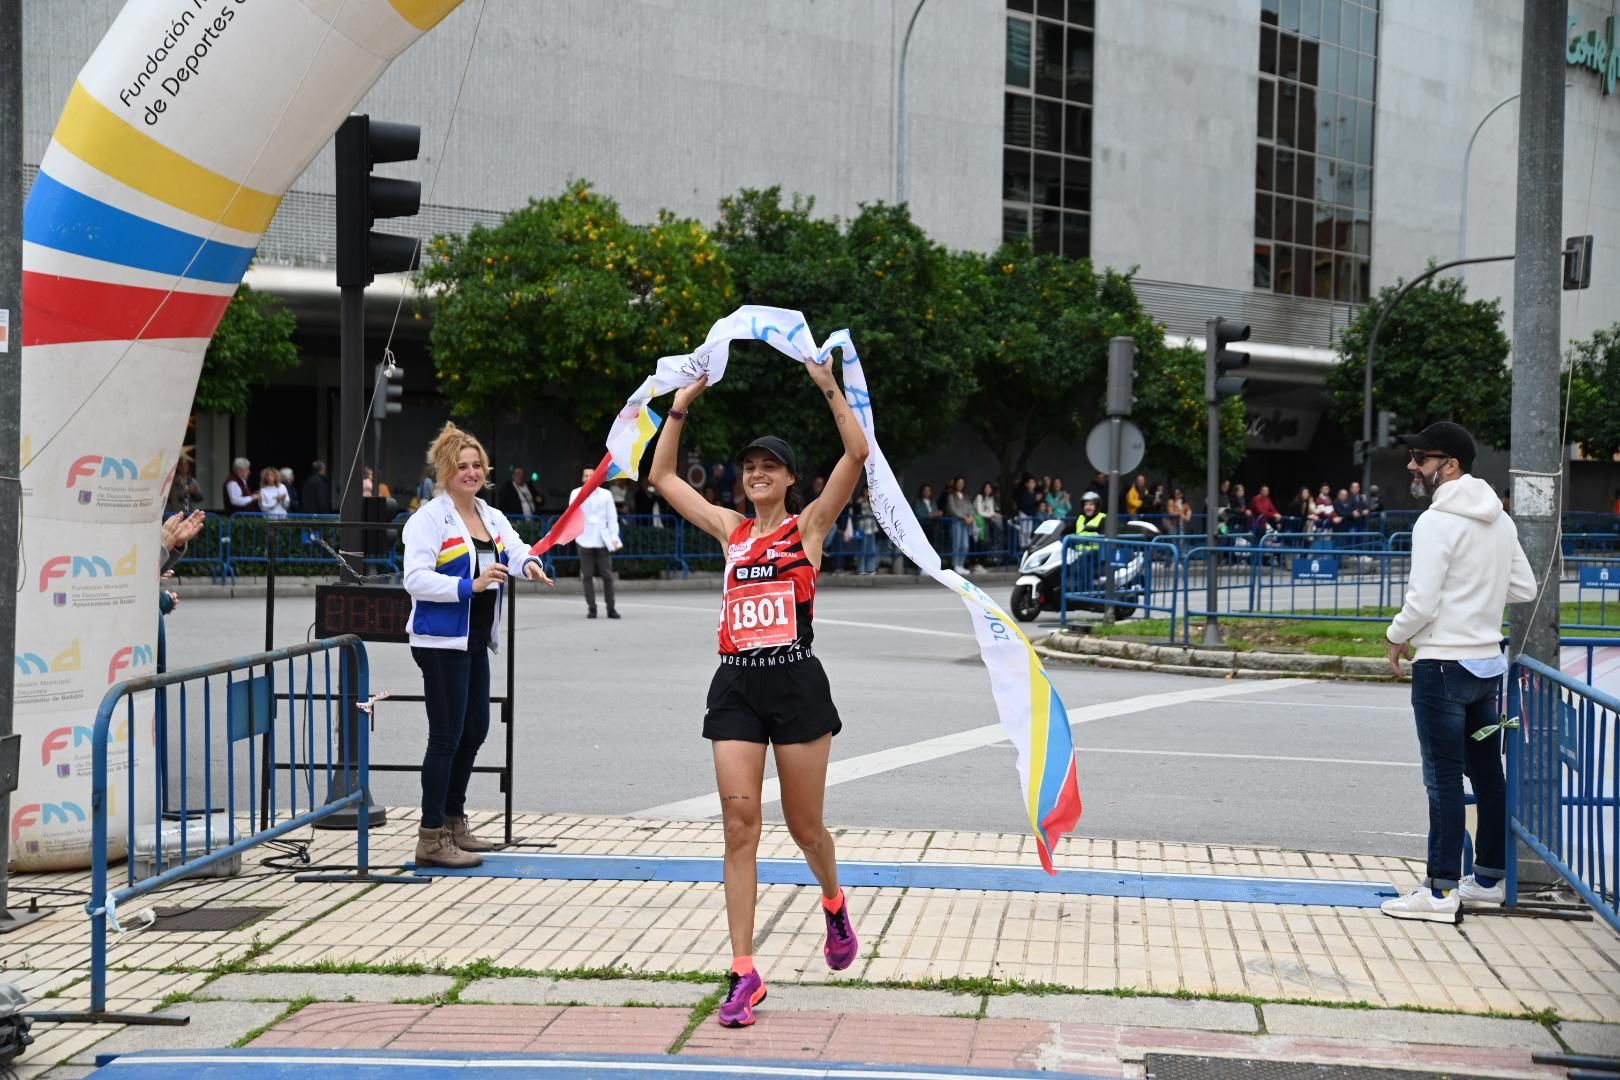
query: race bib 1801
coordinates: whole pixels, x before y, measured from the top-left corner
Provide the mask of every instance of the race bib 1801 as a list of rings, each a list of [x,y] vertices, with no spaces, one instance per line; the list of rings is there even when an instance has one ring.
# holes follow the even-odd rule
[[[793,584],[789,581],[766,580],[762,582],[736,585],[725,594],[725,623],[734,646],[740,651],[791,644],[797,640],[796,610]]]

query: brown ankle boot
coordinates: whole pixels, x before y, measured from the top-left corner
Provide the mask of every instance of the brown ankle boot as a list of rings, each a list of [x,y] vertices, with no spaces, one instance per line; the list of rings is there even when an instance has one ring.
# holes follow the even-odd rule
[[[450,868],[471,868],[481,865],[482,857],[475,853],[465,851],[458,848],[448,827],[434,828],[419,828],[415,859],[416,865]]]
[[[450,831],[456,847],[464,852],[483,852],[495,850],[496,845],[481,839],[471,833],[468,818],[464,816],[446,818],[446,826]]]

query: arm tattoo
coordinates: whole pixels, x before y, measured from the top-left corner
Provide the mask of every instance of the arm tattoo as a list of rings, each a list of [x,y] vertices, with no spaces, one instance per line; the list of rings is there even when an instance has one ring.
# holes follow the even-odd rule
[[[835,396],[835,391],[832,389],[827,389],[825,392],[825,396],[831,401]]]

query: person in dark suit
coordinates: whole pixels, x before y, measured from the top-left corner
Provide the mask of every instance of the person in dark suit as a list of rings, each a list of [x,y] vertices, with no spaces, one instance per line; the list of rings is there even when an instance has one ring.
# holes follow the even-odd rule
[[[300,497],[300,512],[307,514],[334,514],[331,485],[327,475],[327,465],[318,459],[311,463],[311,472],[302,485]]]
[[[497,502],[498,508],[509,517],[517,516],[530,517],[537,512],[539,501],[530,487],[524,471],[521,467],[515,467],[511,470],[509,481],[501,486]]]

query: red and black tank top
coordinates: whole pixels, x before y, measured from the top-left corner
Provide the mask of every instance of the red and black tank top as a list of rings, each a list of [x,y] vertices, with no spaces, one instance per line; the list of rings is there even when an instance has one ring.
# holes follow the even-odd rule
[[[730,534],[726,557],[722,615],[718,630],[720,654],[768,657],[808,648],[813,640],[812,618],[818,569],[806,558],[796,516],[790,516],[776,529],[766,536],[753,537],[754,520],[745,520]]]

